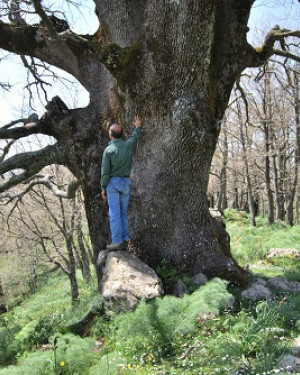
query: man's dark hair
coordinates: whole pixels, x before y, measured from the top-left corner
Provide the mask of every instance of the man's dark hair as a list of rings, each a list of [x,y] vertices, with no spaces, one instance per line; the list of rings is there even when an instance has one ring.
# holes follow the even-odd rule
[[[116,129],[112,128],[111,130],[110,128],[110,132],[113,138],[122,138],[123,136],[123,130],[122,128]],[[116,125],[118,124],[114,124],[112,125]]]

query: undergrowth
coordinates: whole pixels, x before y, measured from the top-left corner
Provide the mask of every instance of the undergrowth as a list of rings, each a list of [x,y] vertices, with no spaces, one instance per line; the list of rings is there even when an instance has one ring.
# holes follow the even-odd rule
[[[158,271],[171,286],[180,279],[187,284],[191,293],[180,299],[172,296],[167,296],[147,302],[142,301],[134,312],[127,312],[114,317],[99,316],[94,320],[87,337],[82,338],[69,333],[66,327],[82,318],[89,309],[97,294],[95,278],[93,286],[86,285],[78,273],[80,288],[80,302],[71,306],[69,285],[65,277],[58,274],[52,274],[43,287],[18,306],[10,307],[10,311],[0,317],[0,375],[99,375],[146,374],[191,375],[286,374],[285,369],[280,367],[280,357],[289,353],[292,340],[300,334],[300,294],[277,294],[272,300],[253,304],[237,301],[233,305],[233,296],[227,291],[227,282],[215,278],[195,291],[190,279],[178,274],[164,261]],[[271,247],[292,247],[300,250],[300,226],[291,228],[279,223],[268,226],[264,218],[257,218],[257,228],[250,227],[248,213],[230,210],[226,212],[228,230],[230,234],[233,256],[243,265],[249,264],[251,271],[267,276],[283,275],[291,280],[300,281],[300,267],[293,257],[265,259],[265,255]]]
[[[300,250],[300,226],[296,225],[292,227],[284,225],[280,221],[268,226],[266,218],[260,217],[256,218],[256,227],[251,226],[249,216],[244,212],[240,212],[233,210],[226,210],[225,212],[226,228],[230,235],[231,239],[231,251],[238,263],[242,265],[252,264],[264,259],[264,257],[270,248],[294,248]],[[241,219],[237,221],[236,217],[241,215]]]

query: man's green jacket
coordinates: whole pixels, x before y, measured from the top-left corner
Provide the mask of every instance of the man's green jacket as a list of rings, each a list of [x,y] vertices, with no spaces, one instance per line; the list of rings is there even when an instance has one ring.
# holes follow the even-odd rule
[[[101,187],[102,191],[105,191],[111,177],[129,177],[131,171],[133,155],[141,129],[140,127],[136,127],[136,128],[130,137],[126,140],[120,138],[114,139],[110,141],[108,145],[103,154],[101,169]]]

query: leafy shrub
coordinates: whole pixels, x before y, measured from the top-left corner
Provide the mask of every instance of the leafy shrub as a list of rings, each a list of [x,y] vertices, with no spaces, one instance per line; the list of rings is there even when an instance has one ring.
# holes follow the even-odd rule
[[[18,352],[16,343],[14,339],[14,334],[15,332],[4,327],[0,329],[0,365],[4,365],[11,364],[15,360],[17,353]]]
[[[81,337],[70,334],[65,335],[57,334],[50,340],[53,345],[55,337],[56,339],[55,351],[51,350],[47,351],[48,352],[37,351],[33,353],[28,353],[21,358],[18,366],[10,366],[0,371],[0,375],[74,375],[76,374],[81,375],[88,374],[90,367],[95,364],[96,354],[92,351],[94,343],[92,339],[88,338],[82,339]]]
[[[169,284],[174,284],[178,281],[179,277],[178,273],[177,272],[173,266],[166,260],[165,259],[161,261],[156,270],[157,273],[159,277],[160,277],[166,282],[171,283]]]
[[[270,304],[272,308],[276,308],[278,312],[278,314],[282,320],[283,323],[286,328],[294,328],[296,327],[300,331],[300,327],[298,322],[300,322],[300,298],[299,294],[290,294],[292,295],[285,296],[283,300],[281,302],[277,303],[274,302]]]
[[[52,352],[44,352],[36,351],[38,352],[28,354],[28,356],[23,360],[21,362],[19,366],[10,366],[0,370],[0,375],[55,375],[54,369],[53,365]]]
[[[33,320],[26,324],[16,336],[15,338],[18,345],[20,351],[28,350],[34,346],[39,346],[37,345],[48,343],[49,337],[58,329],[59,325],[59,320],[52,316],[48,316],[42,318],[38,320]]]
[[[220,310],[227,307],[231,295],[226,290],[227,282],[218,279],[214,279],[204,286],[195,291],[192,295],[186,295],[181,299],[171,296],[167,296],[162,299],[158,299],[148,302],[141,302],[134,312],[126,313],[117,317],[114,322],[114,330],[112,338],[116,343],[117,349],[131,360],[138,362],[152,363],[158,362],[163,358],[174,355],[177,349],[176,346],[183,336],[191,335],[197,330],[197,318],[202,315],[207,314],[211,314],[218,315]]]
[[[56,356],[56,368],[61,370],[58,373],[66,375],[71,375],[78,374],[82,375],[88,373],[88,369],[95,363],[96,358],[96,354],[92,350],[94,346],[94,340],[90,338],[82,338],[78,336],[71,334],[66,334],[64,335],[58,334],[49,339],[53,344],[56,337],[56,348],[55,352]]]

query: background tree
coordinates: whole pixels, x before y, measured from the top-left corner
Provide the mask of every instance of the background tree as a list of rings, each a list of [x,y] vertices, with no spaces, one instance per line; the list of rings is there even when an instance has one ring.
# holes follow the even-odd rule
[[[31,24],[26,14],[22,19],[27,23],[0,21],[0,47],[11,52],[36,58],[62,69],[76,78],[91,95],[88,107],[71,110],[58,98],[52,99],[46,106],[47,111],[43,117],[30,126],[7,125],[0,129],[0,139],[18,139],[39,133],[55,137],[56,143],[39,150],[15,155],[4,159],[0,165],[0,173],[5,176],[0,192],[28,180],[48,164],[61,164],[69,168],[81,185],[95,258],[108,241],[108,230],[105,205],[101,200],[99,189],[101,154],[107,143],[107,120],[118,120],[129,134],[132,130],[130,126],[133,117],[137,112],[144,118],[144,133],[140,142],[134,168],[134,189],[131,213],[132,232],[131,237],[141,256],[148,264],[155,266],[165,257],[179,270],[192,274],[202,271],[209,276],[219,276],[236,280],[243,279],[243,272],[229,254],[222,254],[218,242],[213,233],[206,195],[211,162],[217,142],[222,118],[235,80],[245,68],[261,66],[274,52],[291,58],[293,53],[275,48],[275,42],[290,37],[300,37],[300,32],[274,28],[268,33],[262,46],[254,48],[246,40],[249,13],[254,0],[209,1],[204,4],[196,0],[159,2],[141,0],[119,1],[95,0],[96,12],[101,26],[95,35],[78,35],[69,30],[66,20],[58,20],[50,9],[44,9],[40,0],[18,3],[39,16],[40,24]],[[9,177],[7,172],[20,171]]]
[[[83,211],[83,204],[80,190],[77,190],[79,184],[75,184],[73,191],[67,192],[63,190],[65,180],[72,178],[69,172],[58,166],[51,168],[47,167],[23,189],[19,187],[13,189],[2,199],[2,216],[6,223],[2,222],[3,233],[9,234],[9,241],[3,237],[2,249],[7,257],[12,259],[14,266],[8,267],[16,269],[16,274],[10,272],[6,277],[6,283],[10,299],[14,298],[19,293],[10,290],[13,283],[20,294],[34,291],[41,277],[50,270],[59,269],[68,277],[71,287],[72,301],[77,301],[79,297],[79,291],[76,273],[76,269],[80,269],[84,280],[89,284],[91,280],[90,260],[92,256],[89,243],[86,221]],[[18,283],[23,282],[27,280],[23,288],[19,288]],[[52,181],[54,174],[56,179],[56,183]],[[22,265],[19,270],[19,257]],[[17,274],[21,274],[21,281]],[[9,259],[5,262],[9,265]]]
[[[254,76],[255,72],[250,70],[241,77],[240,92],[233,92],[232,102],[227,111],[227,125],[229,154],[233,154],[227,169],[229,184],[226,194],[229,198],[230,206],[241,209],[246,208],[236,203],[235,192],[238,179],[239,190],[243,188],[241,161],[247,162],[249,178],[248,184],[254,192],[255,202],[262,214],[268,216],[268,221],[271,225],[276,220],[285,220],[290,225],[294,225],[294,216],[298,217],[299,211],[295,198],[299,182],[298,176],[299,164],[298,154],[299,112],[297,115],[297,92],[299,71],[296,63],[283,59],[273,59],[258,70],[258,74]],[[248,124],[242,134],[236,134],[236,125],[238,121],[236,117],[237,105],[241,100],[239,121],[243,125]],[[220,168],[218,164],[218,156],[223,150],[219,145],[219,151],[217,150],[212,172],[218,175]],[[243,158],[240,157],[239,146],[243,151]],[[210,181],[210,191],[214,190]],[[247,199],[247,206],[251,206]]]

